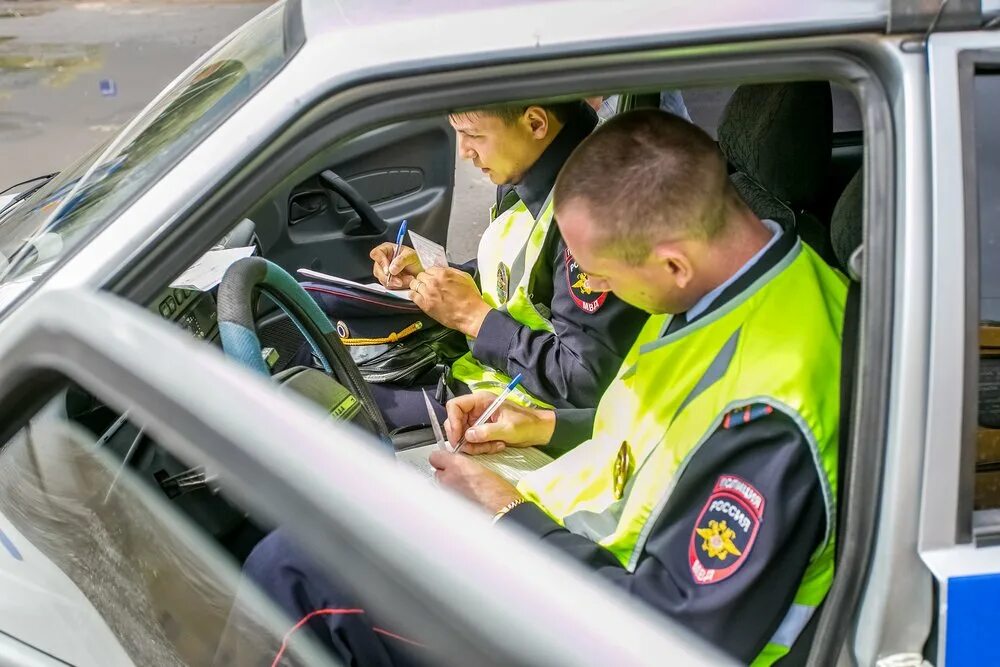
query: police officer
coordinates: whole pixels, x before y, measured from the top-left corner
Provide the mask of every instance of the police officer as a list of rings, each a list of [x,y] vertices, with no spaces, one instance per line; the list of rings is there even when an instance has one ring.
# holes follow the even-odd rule
[[[596,410],[539,410],[506,403],[492,424],[469,428],[494,396],[483,391],[449,401],[448,437],[454,444],[464,433],[471,453],[555,442],[577,445],[569,453],[523,478],[516,488],[468,456],[440,451],[430,457],[440,483],[480,505],[501,524],[516,524],[740,660],[764,665],[808,647],[799,637],[831,585],[833,562],[839,404],[838,383],[845,280],[791,233],[752,214],[728,180],[725,161],[710,137],[689,123],[659,110],[640,110],[610,120],[582,143],[563,169],[555,189],[558,224],[592,291],[613,290],[622,298],[652,314]],[[338,586],[307,566],[278,533],[266,539],[248,560],[245,571],[297,618],[310,613],[310,604],[345,605]],[[367,618],[327,619],[314,631],[346,659],[380,650],[376,664],[393,664],[403,645],[375,633]]]
[[[452,365],[451,377],[473,390],[499,391],[519,372],[524,379],[513,399],[527,406],[594,407],[645,320],[647,315],[608,294],[590,290],[553,221],[552,190],[557,174],[570,154],[594,128],[597,117],[583,102],[550,105],[502,106],[451,115],[450,121],[457,133],[460,153],[499,186],[489,225],[481,239],[476,263],[462,267],[424,269],[415,251],[405,246],[394,261],[395,243],[383,243],[371,252],[374,276],[389,287],[410,289],[415,304],[442,325],[465,333],[471,340],[469,352]],[[424,405],[420,391],[373,384],[374,392],[391,427],[426,422]]]
[[[846,289],[844,279],[800,240],[771,221],[759,221],[738,196],[727,177],[724,159],[706,133],[675,117],[652,109],[612,119],[585,141],[564,168],[555,190],[559,224],[569,247],[587,273],[592,290],[609,290],[652,314],[595,413],[524,410],[508,404],[496,423],[465,431],[487,404],[489,396],[462,396],[449,404],[449,438],[465,436],[481,450],[589,437],[562,458],[528,476],[515,489],[468,457],[441,452],[432,458],[440,482],[528,530],[745,662],[769,664],[789,651],[829,588],[833,573],[841,330]],[[613,204],[595,193],[599,182],[619,193]]]

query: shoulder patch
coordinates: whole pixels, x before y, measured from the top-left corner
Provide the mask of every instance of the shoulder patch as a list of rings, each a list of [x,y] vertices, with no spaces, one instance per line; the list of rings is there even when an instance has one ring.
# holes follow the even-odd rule
[[[608,296],[607,292],[593,292],[587,283],[587,273],[582,271],[567,248],[564,252],[567,282],[574,302],[581,310],[590,314],[594,313],[602,307]]]
[[[752,404],[747,406],[736,409],[728,413],[724,418],[722,424],[722,429],[729,429],[746,424],[773,413],[772,406],[765,404]]]
[[[733,575],[747,559],[754,544],[763,515],[765,504],[765,497],[751,485],[739,477],[731,475],[722,475],[718,479],[712,492],[697,520],[692,532],[689,548],[689,560],[692,576],[696,584],[706,585],[720,582]]]

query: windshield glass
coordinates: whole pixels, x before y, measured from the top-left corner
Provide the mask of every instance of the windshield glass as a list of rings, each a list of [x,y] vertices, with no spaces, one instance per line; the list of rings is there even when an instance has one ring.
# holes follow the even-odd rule
[[[253,95],[286,61],[282,0],[261,14],[220,45],[198,66],[179,79],[115,138],[99,147],[44,185],[28,200],[12,209],[0,222],[0,284],[37,280],[61,257],[149,187],[221,122]]]

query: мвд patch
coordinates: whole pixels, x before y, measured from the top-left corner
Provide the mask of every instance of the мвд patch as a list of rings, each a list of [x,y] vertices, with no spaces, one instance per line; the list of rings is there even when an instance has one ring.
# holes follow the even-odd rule
[[[574,302],[581,310],[591,314],[600,309],[607,299],[607,292],[594,292],[588,284],[586,272],[581,271],[579,265],[567,248],[565,252],[566,279]]]
[[[762,519],[765,503],[764,496],[743,479],[730,475],[721,475],[718,480],[693,529],[689,549],[689,562],[694,580],[697,584],[707,585],[719,582],[733,575],[747,559],[752,548]]]

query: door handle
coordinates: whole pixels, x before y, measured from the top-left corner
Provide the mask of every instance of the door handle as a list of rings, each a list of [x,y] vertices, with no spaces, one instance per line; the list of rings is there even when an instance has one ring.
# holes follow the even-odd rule
[[[293,225],[326,211],[329,205],[329,199],[328,194],[323,191],[311,191],[296,193],[292,198],[289,205],[289,224]]]

